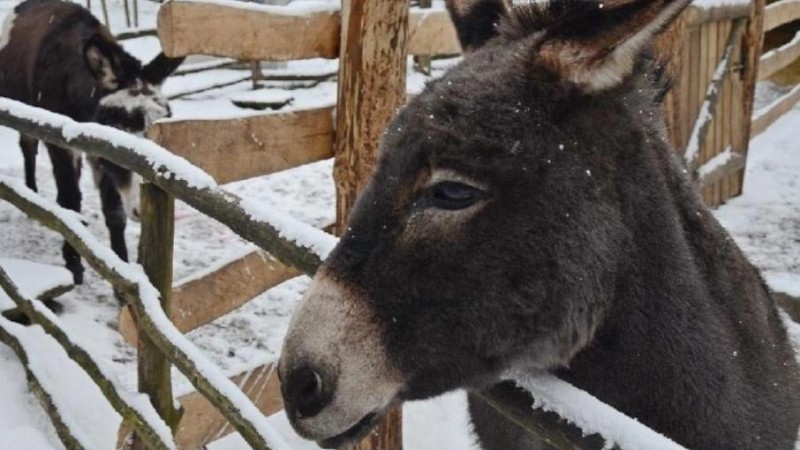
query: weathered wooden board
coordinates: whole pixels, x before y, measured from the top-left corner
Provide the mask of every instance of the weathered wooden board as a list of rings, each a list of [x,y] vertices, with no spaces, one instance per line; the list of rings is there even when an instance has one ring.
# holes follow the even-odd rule
[[[764,12],[764,31],[769,31],[787,23],[792,22],[796,20],[800,20],[800,0],[783,0],[767,5]]]
[[[195,392],[178,398],[184,413],[178,425],[175,438],[178,448],[185,449],[198,449],[231,433],[235,430],[202,394]],[[279,412],[283,407],[282,398],[280,392],[280,384],[273,364],[266,364],[233,377],[232,380],[266,417]]]
[[[762,55],[760,59],[760,66],[758,74],[758,79],[763,80],[768,78],[788,65],[792,63],[800,57],[800,33],[798,33],[792,41],[778,48],[772,50]]]
[[[164,4],[159,10],[158,21],[159,38],[165,53],[170,56],[185,56],[195,54],[219,56],[247,60],[287,60],[319,57],[332,58],[338,56],[338,40],[340,20],[338,11],[327,11],[305,14],[280,14],[280,7],[252,8],[250,4],[243,3],[239,6],[212,3],[171,1]]]
[[[200,54],[234,58],[245,60],[292,60],[319,57],[332,59],[339,57],[339,44],[341,25],[340,12],[335,10],[297,13],[286,7],[259,8],[248,4],[239,5],[176,0],[166,3],[159,10],[158,25],[159,38],[165,53],[171,56],[182,56]],[[409,54],[457,54],[461,51],[454,28],[445,10],[426,11],[414,10],[409,17]]]
[[[281,113],[275,113],[223,120],[171,120],[154,124],[149,131],[149,137],[158,144],[187,159],[210,174],[221,184],[268,174],[333,157],[333,106],[321,108]]]
[[[173,287],[170,316],[177,329],[185,333],[210,322],[238,308],[266,290],[300,274],[297,270],[281,263],[262,250],[255,250],[236,260],[227,263],[205,274]],[[123,308],[118,319],[118,330],[130,345],[136,346],[138,340],[136,327],[129,308]]]
[[[788,93],[768,106],[768,108],[757,112],[752,122],[751,133],[752,138],[759,135],[782,116],[792,109],[796,104],[800,102],[800,84]]]

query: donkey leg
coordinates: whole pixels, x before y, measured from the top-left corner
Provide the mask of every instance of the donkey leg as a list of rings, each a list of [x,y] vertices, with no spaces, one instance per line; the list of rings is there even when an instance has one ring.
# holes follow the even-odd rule
[[[36,181],[36,160],[38,149],[38,140],[24,134],[20,134],[20,138],[19,142],[23,153],[25,172],[25,178],[27,187],[35,192],[38,192]]]
[[[101,177],[98,185],[101,198],[102,209],[106,224],[109,231],[112,250],[124,261],[128,263],[128,253],[124,234],[126,226],[127,220],[121,197],[110,176],[104,173]]]
[[[80,169],[80,159],[72,151],[48,144],[47,148],[53,165],[53,172],[57,188],[57,203],[63,207],[77,212],[81,210],[82,195],[79,187]],[[75,284],[82,284],[84,271],[79,253],[68,243],[64,242],[62,250],[66,268],[72,273]]]

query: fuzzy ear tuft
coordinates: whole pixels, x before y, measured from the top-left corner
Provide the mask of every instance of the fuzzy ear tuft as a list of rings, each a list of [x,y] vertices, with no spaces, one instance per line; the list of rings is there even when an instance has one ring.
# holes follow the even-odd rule
[[[481,47],[498,34],[497,26],[501,19],[508,14],[511,7],[511,0],[446,0],[446,5],[456,29],[462,47],[465,52],[473,51]]]
[[[580,0],[557,2],[538,7],[549,11],[539,12],[539,25],[544,33],[538,47],[538,61],[562,78],[582,86],[588,92],[596,92],[612,88],[623,82],[632,72],[641,53],[651,45],[655,37],[662,31],[681,13],[691,0],[613,0],[604,2]]]

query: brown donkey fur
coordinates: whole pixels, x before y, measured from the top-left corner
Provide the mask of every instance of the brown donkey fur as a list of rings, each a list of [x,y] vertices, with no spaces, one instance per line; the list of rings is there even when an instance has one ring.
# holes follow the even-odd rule
[[[777,308],[762,279],[701,200],[689,175],[666,141],[652,64],[644,54],[653,39],[687,5],[687,0],[562,1],[511,7],[499,0],[448,2],[464,48],[471,50],[462,63],[434,82],[397,114],[384,136],[377,170],[349,218],[348,231],[322,267],[293,318],[278,368],[288,417],[299,434],[332,448],[362,436],[391,405],[407,400],[427,398],[455,389],[481,390],[497,384],[508,371],[549,371],[691,449],[794,449],[800,420],[800,380],[797,363]],[[470,409],[476,434],[486,449],[537,449],[545,446],[472,397]],[[531,401],[523,392],[518,394],[521,403]]]

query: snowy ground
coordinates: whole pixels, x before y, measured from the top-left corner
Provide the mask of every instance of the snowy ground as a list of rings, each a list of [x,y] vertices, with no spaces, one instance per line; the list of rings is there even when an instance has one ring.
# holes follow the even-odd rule
[[[796,144],[796,127],[800,125],[800,110],[794,110],[753,142],[749,157],[744,196],[721,207],[716,215],[776,288],[800,296],[800,148]],[[273,358],[277,354],[290,315],[309,281],[303,277],[284,283],[232,313],[189,334],[190,339],[228,373],[235,374]],[[135,352],[114,332],[119,308],[109,286],[89,269],[85,284],[60,298],[65,308],[60,320],[90,351],[106,360],[124,386],[135,388]],[[227,186],[234,193],[280,208],[313,225],[322,226],[334,220],[331,162],[323,162]],[[62,448],[46,416],[27,390],[24,373],[12,351],[0,345],[0,446],[1,450]],[[179,280],[242,253],[250,247],[227,229],[179,202],[176,209],[175,278]],[[407,449],[469,449],[472,445],[462,392],[433,401],[413,404],[405,408],[405,440]],[[118,416],[98,397],[64,354],[48,354],[43,364],[56,369],[51,377],[70,393],[65,402],[76,415],[76,421],[94,432],[92,440],[100,448],[112,448]],[[0,256],[61,265],[59,237],[33,222],[8,204],[0,203]],[[220,117],[255,113],[235,107],[229,99],[248,95],[249,81],[182,98],[171,103],[176,117]],[[285,110],[332,103],[335,99],[335,83],[327,81],[302,90],[289,83],[272,82],[264,92],[294,98]],[[225,69],[170,79],[163,88],[168,95],[175,95],[214,83],[242,78],[243,72]],[[22,178],[22,161],[14,131],[0,127],[0,174]],[[88,174],[82,179],[83,213],[93,233],[107,240],[96,191]],[[323,74],[336,71],[336,62],[311,60],[264,72]],[[56,198],[48,159],[42,151],[38,160],[40,193],[49,198]],[[144,38],[124,43],[127,49],[145,61],[159,52],[156,38]],[[281,414],[272,421],[298,448],[316,448],[294,436]],[[113,32],[125,28],[119,0],[109,0]],[[141,25],[154,25],[156,9],[151,2],[141,1]],[[214,449],[239,450],[247,447],[235,435],[212,445]],[[139,229],[137,224],[129,224],[126,236],[134,258]],[[424,85],[425,77],[412,72],[408,90],[417,91]],[[176,371],[174,388],[179,395],[190,390],[188,384]],[[26,332],[41,345],[54,345],[35,328]],[[17,1],[0,0],[0,22]],[[453,62],[437,61],[435,75]],[[774,90],[766,89],[761,97],[768,99]]]

